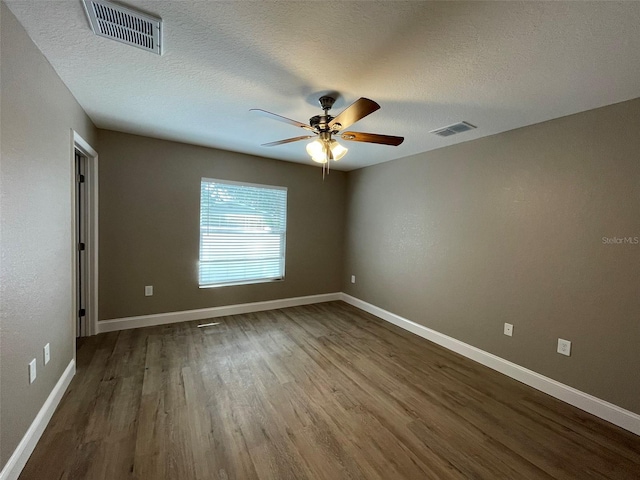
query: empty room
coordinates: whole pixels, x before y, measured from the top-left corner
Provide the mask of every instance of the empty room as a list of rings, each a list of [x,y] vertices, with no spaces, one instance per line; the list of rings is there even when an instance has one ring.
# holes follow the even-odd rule
[[[368,1],[0,0],[0,480],[565,479],[640,479],[640,1]]]

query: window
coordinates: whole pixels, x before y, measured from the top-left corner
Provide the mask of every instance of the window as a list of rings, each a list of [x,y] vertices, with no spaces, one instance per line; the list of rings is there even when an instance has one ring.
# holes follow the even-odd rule
[[[287,188],[234,182],[203,178],[201,183],[200,240],[199,267],[199,285],[203,287],[253,283],[284,279],[286,230]]]

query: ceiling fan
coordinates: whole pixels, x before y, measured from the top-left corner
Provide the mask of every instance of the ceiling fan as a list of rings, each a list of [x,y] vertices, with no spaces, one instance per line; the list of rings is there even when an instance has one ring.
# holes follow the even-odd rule
[[[323,172],[329,169],[330,160],[337,161],[345,155],[348,149],[339,144],[332,136],[340,136],[342,140],[397,146],[404,141],[403,137],[348,131],[342,131],[358,121],[379,109],[380,105],[368,98],[360,98],[336,116],[332,116],[328,113],[337,98],[325,94],[318,99],[324,114],[311,117],[308,125],[261,109],[250,109],[253,111],[268,115],[269,117],[307,130],[312,134],[266,143],[261,146],[270,147],[317,137],[316,139],[308,144],[306,149],[313,161],[323,164]]]

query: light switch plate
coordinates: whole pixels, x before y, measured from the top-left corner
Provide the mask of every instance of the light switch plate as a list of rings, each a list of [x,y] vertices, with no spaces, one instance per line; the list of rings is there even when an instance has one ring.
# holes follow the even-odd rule
[[[44,363],[45,365],[49,363],[50,359],[50,345],[48,342],[44,347]]]
[[[351,283],[354,284],[356,283],[356,279],[355,275],[352,275],[351,278]]]
[[[153,286],[145,286],[145,296],[152,296],[153,294]]]
[[[505,323],[504,326],[504,334],[508,336],[513,336],[513,325],[508,323]]]

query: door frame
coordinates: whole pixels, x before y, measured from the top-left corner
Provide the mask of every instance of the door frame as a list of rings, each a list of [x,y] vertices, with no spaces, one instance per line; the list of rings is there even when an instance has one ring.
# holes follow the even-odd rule
[[[87,196],[87,236],[86,240],[87,250],[87,275],[86,294],[85,336],[90,336],[98,333],[97,325],[98,319],[98,153],[84,138],[72,129],[71,134],[71,162],[70,167],[72,187],[71,191],[72,197],[71,211],[72,219],[71,241],[72,253],[72,286],[73,324],[74,342],[77,335],[77,318],[79,309],[77,295],[77,262],[76,221],[77,202],[76,187],[77,181],[75,173],[75,151],[78,150],[87,160],[87,170],[85,183]]]

